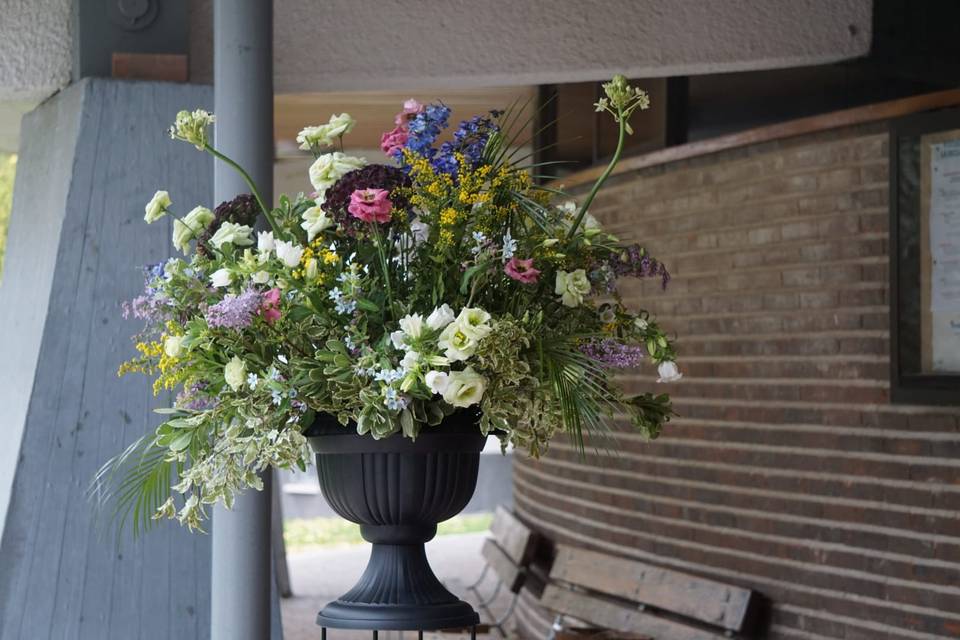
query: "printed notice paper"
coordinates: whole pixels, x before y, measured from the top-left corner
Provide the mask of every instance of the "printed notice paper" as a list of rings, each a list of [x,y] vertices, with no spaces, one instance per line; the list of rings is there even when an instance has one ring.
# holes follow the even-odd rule
[[[930,151],[930,174],[929,213],[930,299],[932,351],[931,368],[935,371],[948,372],[960,372],[960,140],[955,139],[932,144]]]

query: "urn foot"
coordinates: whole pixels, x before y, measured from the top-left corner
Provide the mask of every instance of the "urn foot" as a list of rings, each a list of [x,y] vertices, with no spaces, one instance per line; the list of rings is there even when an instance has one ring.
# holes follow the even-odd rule
[[[327,605],[317,616],[317,624],[324,627],[350,629],[409,630],[432,630],[467,627],[478,624],[479,617],[472,607],[449,592],[436,577],[430,567],[422,544],[388,544],[374,543],[367,568],[356,585],[337,600]]]

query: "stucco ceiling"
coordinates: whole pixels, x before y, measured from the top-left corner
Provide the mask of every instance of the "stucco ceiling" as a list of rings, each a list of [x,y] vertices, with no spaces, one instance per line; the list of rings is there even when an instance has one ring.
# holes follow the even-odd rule
[[[420,86],[447,95],[451,90],[597,80],[619,72],[637,78],[790,67],[825,63],[865,55],[870,49],[872,0],[551,0],[403,0],[275,0],[275,90],[277,94],[407,90]],[[20,114],[70,82],[71,57],[70,0],[4,0],[0,25],[0,148],[14,143]],[[212,0],[190,0],[190,69],[192,82],[212,81]]]

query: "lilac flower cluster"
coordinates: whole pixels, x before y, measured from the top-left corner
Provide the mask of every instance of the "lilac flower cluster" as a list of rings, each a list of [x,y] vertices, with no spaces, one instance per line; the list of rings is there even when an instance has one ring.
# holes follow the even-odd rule
[[[254,316],[261,306],[261,294],[253,289],[248,289],[239,295],[227,294],[224,299],[208,308],[204,314],[209,327],[220,328],[225,328],[237,330],[248,327],[252,322]]]
[[[205,394],[209,384],[205,381],[198,381],[183,389],[177,396],[174,405],[184,410],[200,412],[211,409],[217,405],[217,399]]]
[[[122,318],[127,319],[131,317],[146,322],[151,325],[160,325],[169,319],[168,301],[162,293],[157,281],[164,276],[164,262],[142,266],[144,278],[144,293],[131,300],[122,302]]]
[[[454,154],[458,152],[462,153],[473,169],[479,165],[489,137],[495,132],[499,131],[499,127],[494,120],[503,113],[494,109],[489,116],[476,116],[468,120],[462,121],[453,136],[453,141],[444,142],[440,147],[439,151],[432,162],[436,170],[454,175],[458,172],[458,164]]]
[[[652,277],[660,277],[662,281],[662,288],[665,290],[670,279],[670,275],[664,264],[649,256],[640,245],[634,244],[622,251],[620,255],[610,260],[608,265],[617,277],[630,276],[639,278]]]
[[[409,136],[405,147],[417,154],[432,160],[437,151],[433,145],[440,133],[447,128],[451,109],[442,103],[437,103],[426,105],[423,111],[415,115],[407,124]]]
[[[643,348],[637,345],[628,345],[612,338],[607,338],[600,340],[594,340],[581,344],[578,350],[606,368],[629,368],[638,366],[643,357]]]

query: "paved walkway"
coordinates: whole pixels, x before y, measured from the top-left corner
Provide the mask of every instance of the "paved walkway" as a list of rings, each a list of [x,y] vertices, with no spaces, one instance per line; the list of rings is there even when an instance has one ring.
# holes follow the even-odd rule
[[[282,600],[284,640],[320,640],[320,631],[315,622],[316,614],[324,605],[349,589],[360,576],[369,556],[369,546],[364,544],[318,549],[289,554],[288,560],[294,597]],[[427,555],[437,576],[456,591],[456,584],[471,584],[482,571],[483,562],[480,552],[485,533],[440,536],[427,544]],[[328,634],[328,640],[371,640],[370,632],[354,632],[331,630]],[[380,633],[381,640],[397,640],[398,633]],[[411,640],[417,634],[410,632],[405,636]],[[454,636],[442,636],[449,640]]]

